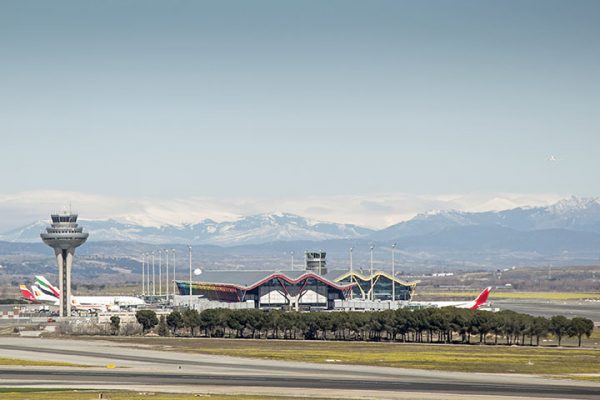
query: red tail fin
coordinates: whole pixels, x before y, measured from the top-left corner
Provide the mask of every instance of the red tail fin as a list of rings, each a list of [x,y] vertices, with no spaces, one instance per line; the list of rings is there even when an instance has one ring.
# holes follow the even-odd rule
[[[492,288],[491,287],[487,287],[482,291],[476,299],[475,298],[474,305],[470,308],[474,310],[475,310],[479,308],[483,305],[488,301],[488,298]]]
[[[34,303],[39,303],[36,299],[35,297],[29,289],[24,285],[20,285],[20,287],[19,287],[22,294],[23,298]]]

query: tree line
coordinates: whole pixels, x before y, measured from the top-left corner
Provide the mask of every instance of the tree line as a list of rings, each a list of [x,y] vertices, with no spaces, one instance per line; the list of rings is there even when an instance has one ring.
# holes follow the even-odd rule
[[[155,328],[159,335],[193,336],[240,338],[327,340],[358,341],[390,341],[420,343],[465,343],[533,345],[539,346],[540,340],[552,334],[557,338],[559,347],[564,337],[577,337],[579,347],[583,336],[590,337],[595,325],[590,319],[577,317],[570,319],[560,315],[549,318],[532,316],[507,310],[496,312],[449,308],[404,309],[368,312],[303,312],[249,309],[234,310],[224,309],[211,309],[200,312],[193,310],[174,311],[159,319],[153,310],[141,310],[135,314],[145,333]]]

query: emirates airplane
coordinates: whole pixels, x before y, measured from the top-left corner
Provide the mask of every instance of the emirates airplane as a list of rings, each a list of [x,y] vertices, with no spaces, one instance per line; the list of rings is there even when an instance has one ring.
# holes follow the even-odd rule
[[[123,307],[138,306],[146,304],[142,299],[132,296],[71,296],[72,307],[76,310],[101,311],[106,311],[114,307]],[[20,290],[23,297],[33,303],[40,304],[44,304],[59,305],[60,294],[60,290],[52,285],[44,276],[35,276],[35,285],[32,285],[30,290],[24,285],[20,285]]]
[[[474,300],[468,301],[441,301],[437,302],[411,301],[410,304],[412,306],[432,307],[436,308],[449,307],[463,308],[468,309],[475,310],[479,309],[487,303],[492,287],[486,287]]]

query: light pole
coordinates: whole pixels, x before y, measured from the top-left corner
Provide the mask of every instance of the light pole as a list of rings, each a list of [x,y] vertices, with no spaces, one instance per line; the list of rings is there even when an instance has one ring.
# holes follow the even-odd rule
[[[142,296],[146,295],[145,294],[145,259],[146,255],[144,254],[142,254]]]
[[[152,258],[152,295],[155,296],[156,294],[155,275],[155,257],[154,252],[155,251],[151,252]]]
[[[294,269],[294,251],[292,251],[290,252],[291,256],[291,271],[295,270]]]
[[[150,296],[150,253],[145,253],[146,261],[146,295]]]
[[[162,296],[162,250],[158,250],[159,258],[159,264],[158,269],[159,279],[158,277],[159,285],[159,296]]]
[[[392,284],[392,300],[394,301],[396,300],[395,291],[395,252],[396,244],[395,242],[392,246],[392,279],[393,277]]]
[[[352,283],[354,279],[353,272],[353,247],[350,247],[349,251],[350,255],[350,283]],[[351,299],[353,299],[353,289],[351,289],[350,296]]]
[[[172,254],[173,274],[173,295],[175,295],[177,290],[176,283],[176,275],[175,256],[175,249],[173,249],[171,250]]]
[[[189,254],[189,307],[191,310],[192,306],[192,248],[189,244],[188,246]]]
[[[350,247],[349,251],[350,257],[350,273],[353,273],[353,247]]]
[[[168,300],[169,296],[169,250],[167,249],[165,249],[166,261],[165,274],[166,276],[165,281],[165,285],[166,297]]]
[[[374,247],[372,244],[370,247],[370,277],[371,295],[371,299],[369,300],[373,301],[374,300],[374,296],[373,277],[373,253]]]

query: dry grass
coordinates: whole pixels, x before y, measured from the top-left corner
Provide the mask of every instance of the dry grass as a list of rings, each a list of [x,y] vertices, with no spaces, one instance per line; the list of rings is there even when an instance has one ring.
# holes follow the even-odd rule
[[[148,338],[122,340],[134,344],[152,345],[159,349],[208,354],[280,360],[323,363],[356,364],[421,369],[470,372],[552,374],[600,373],[600,350],[584,349],[567,349],[506,346],[422,345],[393,343],[335,342],[305,341],[214,339]]]
[[[63,362],[45,361],[32,360],[28,360],[9,358],[0,358],[0,365],[7,366],[50,366],[73,367],[85,367],[85,365],[81,365],[77,364]]]

